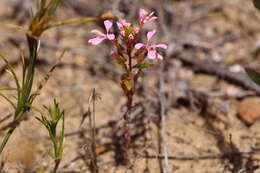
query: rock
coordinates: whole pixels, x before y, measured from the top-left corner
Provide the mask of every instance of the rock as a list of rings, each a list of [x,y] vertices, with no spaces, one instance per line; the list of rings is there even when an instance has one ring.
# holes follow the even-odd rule
[[[260,119],[260,98],[256,97],[249,97],[251,98],[246,98],[241,101],[237,106],[237,112],[238,117],[248,125],[252,125],[254,123],[259,119]]]

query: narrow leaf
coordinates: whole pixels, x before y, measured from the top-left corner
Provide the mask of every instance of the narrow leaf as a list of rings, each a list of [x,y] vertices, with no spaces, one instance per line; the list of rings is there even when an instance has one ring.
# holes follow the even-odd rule
[[[246,68],[245,70],[247,74],[251,79],[253,81],[257,84],[260,85],[260,73],[257,72],[251,69]]]
[[[155,64],[151,63],[145,62],[146,63],[141,63],[136,65],[136,67],[141,69],[150,67],[154,65]]]
[[[16,108],[16,107],[14,103],[6,96],[2,93],[0,93],[0,96],[7,100],[13,107],[15,110]]]

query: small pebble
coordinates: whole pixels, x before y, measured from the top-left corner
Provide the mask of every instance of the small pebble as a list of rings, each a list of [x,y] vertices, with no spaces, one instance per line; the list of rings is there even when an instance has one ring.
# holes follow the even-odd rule
[[[260,119],[260,98],[256,97],[249,97],[251,98],[246,98],[241,101],[237,106],[237,110],[238,116],[242,121],[248,125],[252,125],[254,123],[259,119]]]

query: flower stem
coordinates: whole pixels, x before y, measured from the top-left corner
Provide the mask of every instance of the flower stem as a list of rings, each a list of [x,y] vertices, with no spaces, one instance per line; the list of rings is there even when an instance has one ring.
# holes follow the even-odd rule
[[[128,155],[127,153],[131,142],[130,129],[131,118],[132,106],[134,91],[134,86],[133,82],[134,82],[132,74],[133,74],[132,69],[132,61],[131,50],[128,46],[127,50],[128,60],[128,72],[130,76],[131,80],[131,88],[127,93],[127,111],[124,118],[125,118],[126,123],[125,128],[124,136],[125,140],[125,150],[126,156]]]

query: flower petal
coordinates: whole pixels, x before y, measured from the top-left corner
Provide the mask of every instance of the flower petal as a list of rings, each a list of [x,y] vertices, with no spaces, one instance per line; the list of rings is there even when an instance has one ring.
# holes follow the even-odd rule
[[[135,49],[139,49],[143,47],[145,45],[142,43],[138,43],[136,44],[135,45]]]
[[[147,20],[150,22],[156,20],[158,18],[155,16],[152,17]]]
[[[122,30],[123,28],[123,24],[121,22],[117,22],[117,26],[119,30]]]
[[[108,40],[114,40],[115,39],[115,35],[113,34],[107,34],[106,36]]]
[[[154,11],[152,11],[148,16],[148,17],[152,17],[154,13]]]
[[[161,54],[157,53],[157,58],[163,60],[163,56]]]
[[[138,26],[137,26],[135,28],[134,26],[134,31],[137,35],[140,31],[140,27]]]
[[[124,19],[122,20],[121,21],[122,25],[125,27],[130,27],[131,25],[131,23],[125,21],[127,20]]]
[[[120,34],[124,37],[125,35],[125,31],[123,29],[121,32],[120,30]]]
[[[103,37],[97,37],[92,39],[91,39],[87,42],[94,45],[97,45],[102,42],[105,38]]]
[[[160,48],[167,49],[167,45],[165,44],[156,44],[155,47]]]
[[[156,30],[155,29],[147,33],[147,41],[149,42],[152,36],[155,34]]]
[[[148,50],[148,58],[151,59],[155,59],[157,54],[158,53],[154,50]]]
[[[146,17],[148,14],[142,7],[139,11],[139,17],[142,22]]]
[[[101,36],[102,36],[106,35],[100,31],[96,29],[94,29],[89,32],[94,33]]]
[[[105,20],[104,23],[107,33],[109,31],[113,24],[111,21],[107,20]]]
[[[117,23],[118,28],[120,31],[125,30],[123,29],[131,26],[131,23],[125,21],[127,20],[123,19],[118,22]]]

